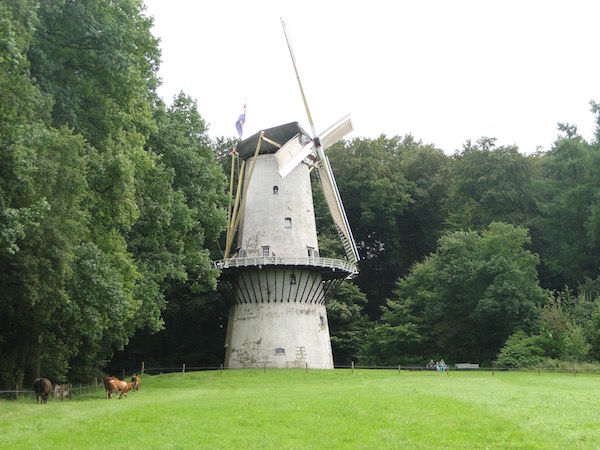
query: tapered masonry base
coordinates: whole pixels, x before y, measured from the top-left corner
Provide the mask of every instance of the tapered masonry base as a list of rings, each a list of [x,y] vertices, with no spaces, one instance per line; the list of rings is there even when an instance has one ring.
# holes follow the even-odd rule
[[[226,342],[226,368],[239,368],[266,367],[273,368],[308,368],[329,369],[333,368],[333,361],[325,304],[289,303],[249,303],[247,304],[235,304],[231,307]]]

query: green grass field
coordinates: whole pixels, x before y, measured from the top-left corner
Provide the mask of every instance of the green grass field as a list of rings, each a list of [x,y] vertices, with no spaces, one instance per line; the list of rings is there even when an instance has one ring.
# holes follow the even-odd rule
[[[281,370],[231,370],[142,377],[141,391],[129,393],[129,398],[105,400],[103,389],[66,402],[49,401],[47,405],[37,405],[31,398],[18,401],[0,401],[0,448],[315,448],[600,448],[600,379],[599,375],[498,372],[494,376],[489,372],[402,372],[382,370],[343,370],[321,371]]]

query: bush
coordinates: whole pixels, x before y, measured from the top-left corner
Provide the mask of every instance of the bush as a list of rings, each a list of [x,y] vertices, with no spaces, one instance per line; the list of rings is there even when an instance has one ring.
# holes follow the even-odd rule
[[[568,324],[567,331],[565,338],[565,345],[563,358],[575,362],[582,362],[586,360],[591,347],[587,342],[582,328],[578,325]]]
[[[555,371],[562,372],[560,371],[569,372],[576,370],[579,372],[600,372],[600,363],[596,362],[576,362],[549,358],[545,358],[539,363],[538,367],[543,370]]]
[[[528,336],[522,331],[518,331],[507,338],[505,343],[497,357],[495,363],[498,367],[517,368],[521,368],[534,367],[542,360],[544,353],[541,347],[537,336]]]

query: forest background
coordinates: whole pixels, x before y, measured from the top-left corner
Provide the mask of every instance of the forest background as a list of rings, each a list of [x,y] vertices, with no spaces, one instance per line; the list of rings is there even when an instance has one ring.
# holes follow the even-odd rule
[[[57,381],[88,381],[100,371],[139,365],[219,365],[223,359],[229,301],[216,290],[218,274],[210,261],[220,258],[228,197],[228,158],[217,159],[230,151],[237,141],[226,137],[211,141],[198,104],[183,92],[167,105],[156,95],[160,50],[140,1],[11,0],[0,3],[0,309],[0,386],[28,383],[41,374]],[[496,145],[495,138],[483,137],[467,142],[453,156],[410,135],[338,142],[328,152],[361,256],[359,276],[343,285],[327,305],[335,364],[348,365],[353,357],[364,365],[424,364],[431,358],[515,367],[599,362],[600,353],[600,104],[589,102],[598,124],[593,142],[584,141],[573,124],[558,124],[559,135],[550,150],[543,152]],[[338,258],[344,254],[318,188],[313,191],[321,255]]]

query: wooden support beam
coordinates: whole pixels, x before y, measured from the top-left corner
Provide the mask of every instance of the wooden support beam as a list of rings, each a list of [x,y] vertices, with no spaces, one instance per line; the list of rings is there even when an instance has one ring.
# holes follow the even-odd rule
[[[277,148],[281,148],[282,146],[282,145],[268,138],[263,136],[262,139],[267,142],[271,144]]]
[[[228,225],[227,231],[226,246],[224,256],[225,259],[229,257],[234,236],[233,224],[237,215],[238,211],[241,189],[242,191],[242,184],[245,172],[245,160],[243,160],[238,176],[238,184],[236,189],[236,193],[235,200],[231,216]]]
[[[242,197],[238,211],[235,221],[233,225],[233,235],[237,230],[241,216],[239,210],[243,211],[245,206],[246,196],[249,184],[252,177],[253,172],[258,154],[259,154],[263,139],[264,135],[264,131],[261,131],[257,144],[255,152],[249,172],[247,177],[244,177],[244,187]]]

